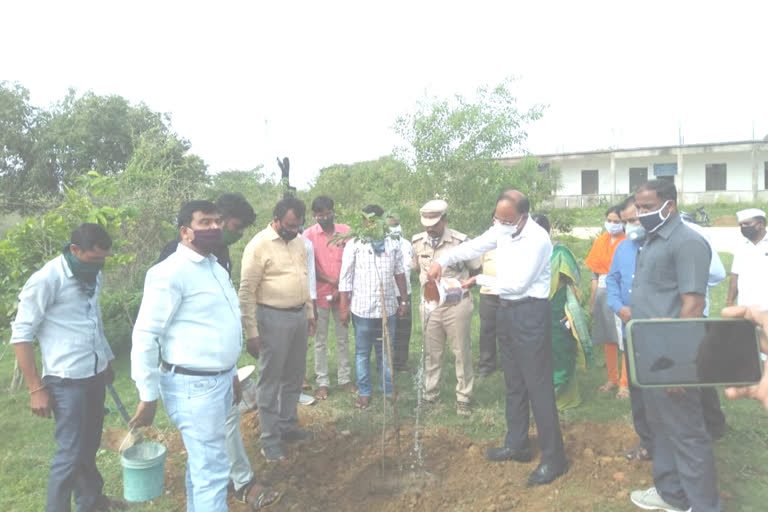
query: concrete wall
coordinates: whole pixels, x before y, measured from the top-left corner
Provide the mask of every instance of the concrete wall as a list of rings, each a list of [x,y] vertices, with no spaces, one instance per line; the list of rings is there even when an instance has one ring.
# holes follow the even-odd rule
[[[736,143],[730,145],[686,146],[679,148],[645,149],[586,154],[552,155],[541,159],[561,169],[562,185],[554,202],[561,206],[576,207],[613,200],[612,195],[617,199],[630,193],[629,178],[629,168],[647,168],[648,179],[654,179],[653,166],[658,163],[681,163],[675,180],[683,202],[704,202],[725,201],[729,202],[752,201],[756,192],[759,200],[766,196],[765,166],[768,161],[768,144]],[[706,164],[726,163],[726,191],[706,191]],[[597,196],[581,197],[581,171],[597,169],[599,173],[599,188]],[[757,191],[753,190],[753,153],[754,149],[757,171]],[[614,173],[612,177],[612,159]]]

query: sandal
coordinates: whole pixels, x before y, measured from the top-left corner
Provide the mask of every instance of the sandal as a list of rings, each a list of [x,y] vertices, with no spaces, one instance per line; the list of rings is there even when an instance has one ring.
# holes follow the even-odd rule
[[[606,393],[612,391],[616,386],[617,388],[618,384],[613,382],[609,381],[599,388],[600,393]]]
[[[617,393],[616,398],[620,400],[626,400],[630,398],[630,392],[628,388],[621,387]]]
[[[254,479],[239,490],[235,492],[235,498],[242,503],[249,505],[252,510],[264,510],[279,502],[283,494],[278,491],[273,490],[268,487],[262,487],[261,492],[250,498],[251,490],[258,485]]]
[[[315,398],[319,400],[326,400],[328,397],[328,387],[324,386],[320,386],[315,393]]]
[[[648,461],[652,459],[651,453],[645,448],[639,445],[638,446],[625,452],[623,454],[627,460],[633,460]]]
[[[369,397],[367,396],[358,396],[355,401],[354,403],[354,407],[360,409],[367,409],[369,405]]]

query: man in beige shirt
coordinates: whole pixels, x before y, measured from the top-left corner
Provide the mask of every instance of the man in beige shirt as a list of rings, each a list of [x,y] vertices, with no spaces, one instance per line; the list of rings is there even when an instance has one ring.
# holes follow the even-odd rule
[[[312,433],[299,429],[297,422],[297,405],[306,368],[307,336],[313,334],[315,327],[314,311],[309,292],[306,249],[302,239],[297,237],[300,224],[305,215],[305,204],[290,195],[277,203],[273,213],[273,221],[249,242],[243,254],[239,295],[243,324],[246,333],[248,353],[259,359],[259,375],[257,383],[257,403],[260,419],[262,453],[269,462],[285,459],[279,441],[294,442],[313,438]]]
[[[446,336],[450,341],[455,358],[457,383],[456,387],[457,415],[468,416],[472,413],[471,400],[474,379],[472,366],[470,330],[473,307],[473,300],[470,292],[466,291],[458,304],[441,306],[431,313],[428,323],[425,327],[425,400],[429,403],[437,402],[439,394],[439,383]],[[467,240],[466,235],[447,227],[447,202],[440,200],[434,200],[426,203],[420,210],[422,225],[427,229],[413,237],[414,258],[412,268],[419,269],[422,288],[427,281],[427,274],[432,263],[445,252]],[[443,270],[443,278],[468,279],[471,271],[478,271],[481,265],[479,258],[465,262],[460,262]],[[422,319],[426,318],[423,306],[421,312]]]

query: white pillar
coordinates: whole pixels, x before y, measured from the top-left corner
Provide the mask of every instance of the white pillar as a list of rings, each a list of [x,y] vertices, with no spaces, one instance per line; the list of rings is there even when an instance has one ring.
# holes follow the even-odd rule
[[[758,167],[757,148],[757,144],[753,142],[751,152],[752,176],[752,202],[758,202],[758,184],[759,180]]]
[[[611,152],[610,159],[610,165],[611,195],[611,203],[614,203],[616,200],[617,191],[616,190],[616,180],[615,157],[615,152]]]
[[[682,147],[678,147],[677,152],[677,182],[678,202],[684,202],[684,164],[683,151]]]

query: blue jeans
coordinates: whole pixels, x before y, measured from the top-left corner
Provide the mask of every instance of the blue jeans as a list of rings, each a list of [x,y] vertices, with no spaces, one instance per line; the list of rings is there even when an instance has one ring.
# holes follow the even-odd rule
[[[69,379],[49,375],[43,379],[52,400],[52,408],[55,420],[55,440],[58,446],[52,462],[47,489],[47,499],[46,512],[70,512],[73,493],[77,512],[91,512],[102,492],[103,480],[96,466],[95,458],[101,439],[104,415],[105,383],[103,372],[95,376],[83,379]]]
[[[386,396],[391,395],[391,379],[388,359],[383,350],[382,333],[382,318],[363,318],[352,314],[355,336],[355,366],[359,391],[359,396],[371,396],[372,390],[370,375],[370,360],[371,348],[375,349],[378,373],[380,373],[383,364],[386,387]],[[387,318],[388,330],[392,336],[396,331],[397,319],[395,314]],[[390,345],[393,340],[390,336]]]
[[[226,433],[225,421],[232,408],[233,394],[233,380],[235,373],[234,369],[230,372],[216,376],[189,376],[161,370],[160,391],[168,416],[181,432],[187,455],[186,478],[187,512],[226,512],[227,488],[230,470],[225,441]]]

